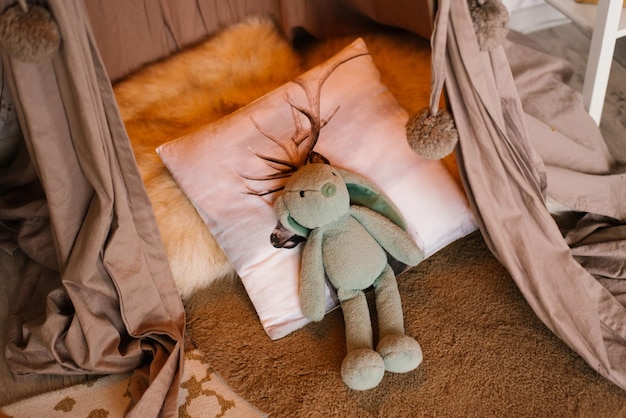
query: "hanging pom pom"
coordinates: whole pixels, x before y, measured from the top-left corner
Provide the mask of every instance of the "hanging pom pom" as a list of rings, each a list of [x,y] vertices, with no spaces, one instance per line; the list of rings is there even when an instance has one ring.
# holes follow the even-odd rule
[[[13,57],[26,62],[39,62],[49,58],[57,51],[61,39],[58,27],[49,12],[43,7],[36,5],[28,7],[25,0],[21,0],[20,2],[6,9],[0,16],[0,48]]]
[[[498,0],[469,0],[469,8],[479,45],[481,50],[486,51],[490,50],[501,44],[502,40],[508,35],[509,15],[507,8]]]
[[[440,109],[436,115],[432,115],[429,108],[425,108],[410,118],[406,125],[406,132],[407,140],[412,149],[419,155],[428,159],[439,160],[452,152],[458,140],[458,133],[453,119],[449,112]]]

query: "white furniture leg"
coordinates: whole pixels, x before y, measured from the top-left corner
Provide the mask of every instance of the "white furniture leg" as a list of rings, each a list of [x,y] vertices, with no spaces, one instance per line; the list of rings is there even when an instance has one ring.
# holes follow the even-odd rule
[[[622,6],[624,0],[599,0],[591,42],[582,92],[584,105],[591,117],[599,124],[601,118],[616,41]]]

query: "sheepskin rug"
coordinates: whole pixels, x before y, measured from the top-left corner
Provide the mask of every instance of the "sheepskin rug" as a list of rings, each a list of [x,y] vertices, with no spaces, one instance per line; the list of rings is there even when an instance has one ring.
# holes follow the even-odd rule
[[[195,209],[177,185],[155,152],[158,146],[221,118],[289,81],[308,69],[324,61],[354,40],[357,35],[322,41],[311,40],[295,47],[283,37],[270,19],[255,17],[227,28],[198,45],[146,67],[115,85],[114,89],[122,117],[129,135],[143,180],[152,203],[173,276],[183,300],[187,299],[197,290],[208,286],[217,280],[233,278],[236,274],[225,255],[198,215]],[[381,74],[383,80],[410,115],[428,105],[430,90],[430,53],[428,42],[402,32],[358,34],[363,37]],[[448,159],[448,165],[454,172],[455,166],[453,159]],[[229,205],[221,201],[215,205]]]

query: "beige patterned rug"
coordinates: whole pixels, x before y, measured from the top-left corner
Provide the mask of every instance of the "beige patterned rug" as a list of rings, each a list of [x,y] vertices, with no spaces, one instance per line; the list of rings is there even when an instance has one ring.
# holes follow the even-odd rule
[[[129,388],[129,375],[112,375],[59,390],[44,393],[0,408],[0,416],[19,418],[34,417],[66,418],[81,417],[97,418],[110,417],[122,417],[130,401]],[[201,351],[191,350],[185,354],[185,369],[180,386],[179,403],[179,418],[198,417],[230,417],[253,418],[266,416],[235,393],[211,368],[206,362]]]

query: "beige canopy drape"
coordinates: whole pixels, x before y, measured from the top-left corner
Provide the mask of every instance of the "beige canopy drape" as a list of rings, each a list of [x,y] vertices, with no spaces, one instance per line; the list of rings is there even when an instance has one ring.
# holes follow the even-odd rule
[[[118,79],[141,65],[196,42],[221,25],[231,23],[253,12],[274,14],[288,37],[299,27],[323,37],[361,26],[367,18],[429,36],[432,28],[433,2],[426,0],[261,0],[257,1],[175,0],[51,0],[47,1],[63,37],[61,48],[51,61],[30,65],[3,56],[3,65],[16,102],[26,145],[8,172],[1,172],[0,220],[11,227],[0,248],[18,245],[31,258],[11,320],[11,342],[7,353],[16,373],[116,373],[135,369],[135,387],[141,388],[129,414],[136,416],[176,415],[176,398],[182,363],[184,314],[161,247],[157,227],[116,108],[109,79]],[[466,188],[482,233],[494,254],[510,272],[532,308],[547,326],[605,377],[626,390],[626,361],[625,176],[613,173],[618,166],[609,155],[597,128],[584,112],[578,96],[566,87],[567,66],[514,40],[487,52],[479,50],[466,1],[440,0],[433,41],[435,85],[444,82],[461,140],[457,153]],[[576,223],[560,229],[545,207],[546,194],[576,210]],[[2,9],[13,2],[1,0]]]
[[[27,150],[3,174],[0,220],[9,220],[16,229],[16,242],[30,258],[11,317],[7,357],[14,373],[85,374],[107,374],[127,372],[134,369],[132,415],[140,417],[157,416],[162,408],[165,416],[176,415],[176,404],[183,354],[184,311],[169,271],[151,207],[136,168],[131,148],[116,107],[110,83],[98,54],[81,0],[50,0],[48,4],[60,29],[63,41],[59,52],[50,60],[35,64],[26,63],[3,56],[4,69],[14,97]],[[2,9],[10,2],[2,1]]]
[[[424,38],[428,38],[432,30],[433,4],[428,0],[230,0],[84,0],[89,14],[97,43],[110,78],[115,81],[127,75],[144,64],[154,61],[193,44],[227,25],[235,23],[250,15],[270,15],[278,22],[286,37],[291,38],[301,29],[321,38],[343,35],[370,28],[372,21],[413,31]]]
[[[608,153],[598,129],[582,108],[579,97],[554,76],[563,72],[562,64],[524,46],[505,42],[504,46],[488,52],[479,51],[466,2],[440,0],[440,13],[447,14],[448,24],[435,27],[434,48],[446,48],[445,81],[460,138],[459,155],[467,193],[474,208],[482,234],[494,254],[510,273],[535,313],[558,336],[586,360],[590,366],[626,391],[626,233],[624,224],[626,216],[626,178]],[[546,194],[580,213],[581,220],[568,232],[568,241],[564,240],[560,229],[546,208]]]

